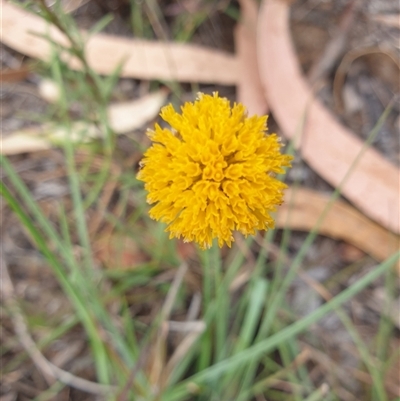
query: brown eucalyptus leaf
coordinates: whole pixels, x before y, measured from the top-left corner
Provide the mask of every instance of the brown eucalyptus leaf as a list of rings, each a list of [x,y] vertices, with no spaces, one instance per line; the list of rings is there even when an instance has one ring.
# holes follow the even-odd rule
[[[241,19],[239,23],[236,27],[234,33],[235,44],[239,71],[237,86],[237,100],[245,105],[250,115],[262,115],[268,113],[268,107],[262,86],[259,76],[257,57],[256,32],[258,13],[258,4],[253,0],[240,0],[241,12]]]
[[[87,62],[97,73],[107,75],[113,73],[118,66],[122,64],[121,76],[143,79],[175,80],[179,81],[216,83],[228,85],[236,84],[239,70],[236,57],[231,54],[201,46],[134,39],[99,33],[89,37],[86,32],[82,31],[82,35],[88,39],[85,47]],[[18,52],[43,60],[49,60],[52,52],[52,46],[49,41],[36,35],[47,35],[55,42],[66,47],[70,46],[68,40],[55,26],[49,26],[45,20],[22,9],[8,2],[1,0],[0,5],[2,9],[1,17],[2,33],[1,41]],[[65,52],[60,56],[72,69],[81,69],[81,62]]]
[[[372,148],[363,149],[363,143],[349,129],[342,126],[315,97],[302,75],[290,37],[289,20],[289,5],[283,0],[264,0],[260,12],[258,31],[258,57],[260,74],[268,104],[285,136],[295,140],[295,144],[308,164],[322,177],[336,188],[348,173],[357,158],[357,163],[342,188],[342,194],[360,209],[366,215],[385,227],[396,233],[400,232],[399,216],[400,206],[399,186],[400,182],[400,171]]]
[[[359,211],[349,204],[343,201],[337,200],[331,205],[329,210],[318,229],[319,234],[344,241],[355,246],[379,261],[383,261],[399,249],[400,243],[400,237],[382,227],[365,216]],[[278,210],[276,221],[276,226],[280,228],[287,227],[293,230],[310,231],[315,227],[320,217],[330,200],[329,196],[313,190],[305,188],[291,189],[285,191],[285,202]],[[400,274],[400,262],[397,267]]]

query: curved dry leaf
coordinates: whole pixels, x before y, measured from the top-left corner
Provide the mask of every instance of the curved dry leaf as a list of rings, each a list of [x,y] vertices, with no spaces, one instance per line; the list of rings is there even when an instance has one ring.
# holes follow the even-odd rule
[[[156,92],[148,94],[138,99],[109,105],[107,110],[109,122],[111,127],[115,133],[120,134],[128,132],[142,127],[147,122],[157,115],[161,107],[165,104],[169,90],[163,89]],[[47,79],[43,79],[38,86],[38,91],[42,98],[50,103],[54,103],[59,100],[60,92],[59,88],[54,81]]]
[[[332,238],[342,240],[355,246],[379,261],[383,261],[399,249],[400,241],[400,237],[383,228],[379,225],[366,217],[356,209],[350,205],[342,201],[335,201],[323,221],[318,231],[322,235]],[[294,230],[307,231],[311,231],[316,225],[319,218],[330,200],[330,197],[319,192],[304,188],[296,189],[288,189],[285,194],[285,202],[279,209],[276,220],[276,226],[280,228],[289,227]],[[397,267],[400,274],[400,262]]]
[[[293,138],[300,129],[301,121],[305,121],[300,141],[296,144],[301,150],[302,155],[312,168],[334,187],[339,185],[362,149],[363,143],[348,129],[339,124],[315,97],[302,76],[291,41],[288,23],[289,5],[283,0],[264,0],[260,13],[258,32],[258,44],[259,68],[268,103],[286,137]],[[400,183],[400,171],[373,149],[367,149],[356,165],[342,189],[342,193],[367,215],[395,233],[400,233],[399,215],[400,205],[399,187]]]
[[[49,149],[55,144],[62,142],[68,135],[72,141],[81,142],[83,137],[87,140],[95,138],[101,137],[101,132],[93,125],[82,121],[78,121],[73,123],[69,131],[54,124],[50,124],[39,127],[18,131],[5,136],[1,138],[0,153],[8,155],[30,152]],[[147,122],[155,117],[165,102],[167,97],[167,93],[164,89],[157,92],[149,94],[137,100],[117,104],[113,104],[108,107],[109,124],[115,133],[120,134],[125,133],[140,128]],[[51,89],[56,93],[55,86]],[[54,96],[50,99],[54,100]]]
[[[4,137],[1,137],[0,153],[4,155],[11,155],[23,153],[39,151],[48,149],[52,147],[51,143],[48,140],[44,139],[40,136],[41,130],[34,128],[14,132]]]
[[[159,90],[158,92],[152,93],[144,96],[137,100],[115,104],[111,104],[107,109],[110,125],[114,132],[119,134],[128,132],[140,128],[149,121],[159,114],[160,109],[166,102],[168,92],[165,90]]]
[[[94,125],[89,124],[84,121],[77,121],[72,124],[70,128],[52,123],[45,124],[39,127],[29,128],[17,131],[1,138],[1,142],[0,153],[6,155],[25,153],[49,149],[57,144],[61,144],[68,138],[74,143],[85,143],[92,139],[101,137],[101,131]]]
[[[85,49],[88,63],[97,73],[107,75],[113,73],[122,62],[121,76],[143,79],[150,79],[204,82],[231,85],[236,84],[238,75],[238,66],[236,57],[230,54],[200,46],[131,39],[105,34],[96,34],[88,38]],[[46,60],[50,59],[52,48],[48,41],[33,34],[48,35],[54,41],[68,47],[68,40],[56,27],[50,26],[41,18],[25,11],[16,6],[1,0],[0,5],[2,9],[1,17],[2,33],[1,41],[12,48],[31,57]],[[65,53],[62,58],[72,68],[77,69],[81,67],[79,61]],[[86,32],[82,31],[83,36],[87,36]]]
[[[257,60],[256,30],[258,14],[258,4],[253,0],[240,0],[241,12],[241,20],[235,29],[234,33],[235,45],[238,62],[238,66],[239,70],[237,86],[237,100],[245,105],[250,115],[262,115],[268,113],[268,107],[259,76]]]

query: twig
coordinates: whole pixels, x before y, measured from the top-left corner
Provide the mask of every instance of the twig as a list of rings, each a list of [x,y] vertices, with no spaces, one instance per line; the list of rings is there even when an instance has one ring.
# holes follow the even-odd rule
[[[174,352],[166,365],[163,374],[164,383],[168,383],[169,380],[173,371],[183,358],[190,350],[200,336],[204,331],[206,329],[206,325],[204,321],[198,321],[192,323],[196,323],[196,328],[186,335]],[[186,322],[182,324],[187,324]]]
[[[339,30],[333,39],[329,41],[322,55],[311,68],[308,78],[312,85],[322,78],[332,69],[339,58],[345,50],[347,36],[352,26],[356,16],[356,12],[359,4],[359,0],[352,0],[347,6],[341,17],[341,20],[339,24]]]
[[[400,62],[396,55],[390,49],[386,49],[382,46],[377,47],[371,47],[359,49],[350,50],[342,59],[337,69],[334,77],[333,86],[333,95],[334,99],[335,107],[339,113],[343,113],[344,107],[342,97],[342,88],[345,82],[346,77],[349,70],[353,62],[359,58],[371,54],[383,54],[390,58],[396,65],[400,70]]]
[[[8,270],[4,257],[0,256],[0,275],[2,278],[2,284],[0,287],[0,292],[3,300],[10,311],[10,317],[14,326],[14,330],[21,344],[29,355],[38,369],[44,374],[47,379],[52,378],[72,387],[92,394],[103,395],[115,390],[116,387],[99,384],[76,376],[60,368],[53,364],[45,358],[36,345],[29,333],[25,320],[16,300],[14,288]]]

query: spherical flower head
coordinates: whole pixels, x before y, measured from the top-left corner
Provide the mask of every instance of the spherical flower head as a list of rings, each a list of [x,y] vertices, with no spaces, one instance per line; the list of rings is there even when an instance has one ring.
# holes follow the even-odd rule
[[[159,115],[170,125],[172,129],[162,128],[157,123],[154,130],[149,130],[148,134],[153,144],[144,155],[137,178],[145,182],[145,188],[148,192],[147,201],[154,206],[149,210],[150,217],[166,223],[170,238],[181,237],[186,241],[196,241],[203,249],[211,246],[213,238],[217,238],[220,248],[225,242],[229,247],[234,239],[232,233],[236,230],[245,235],[254,234],[256,230],[266,230],[274,227],[274,221],[270,214],[283,202],[283,191],[286,185],[274,177],[279,173],[284,173],[283,167],[290,167],[291,156],[280,154],[281,144],[277,134],[266,134],[266,116],[261,117],[257,116],[248,117],[244,105],[235,103],[232,108],[227,99],[219,97],[217,92],[212,95],[200,94],[194,103],[188,102],[181,107],[181,113],[176,112],[171,104],[164,107]]]

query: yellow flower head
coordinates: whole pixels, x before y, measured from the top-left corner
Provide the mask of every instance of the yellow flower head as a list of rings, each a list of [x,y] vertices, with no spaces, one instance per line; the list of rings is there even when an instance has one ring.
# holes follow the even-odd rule
[[[160,115],[173,129],[162,128],[156,123],[154,131],[149,130],[149,136],[153,144],[146,152],[141,164],[142,168],[138,174],[138,179],[145,182],[145,188],[148,192],[147,202],[154,205],[149,212],[151,218],[166,223],[170,238],[181,237],[186,241],[196,241],[203,249],[211,246],[213,238],[217,238],[220,248],[225,243],[230,247],[233,240],[232,231],[237,230],[245,235],[254,234],[256,230],[265,230],[274,227],[274,221],[270,214],[283,202],[283,190],[287,186],[275,178],[276,173],[284,173],[283,166],[290,167],[291,156],[280,154],[281,145],[276,134],[266,135],[266,116],[247,117],[243,104],[236,104],[231,108],[228,99],[219,97],[217,92],[212,96],[200,93],[194,103],[187,102],[181,107],[182,113],[177,113],[171,104],[164,107]]]

